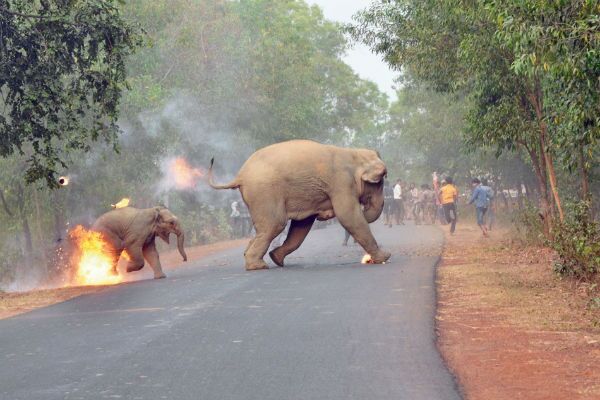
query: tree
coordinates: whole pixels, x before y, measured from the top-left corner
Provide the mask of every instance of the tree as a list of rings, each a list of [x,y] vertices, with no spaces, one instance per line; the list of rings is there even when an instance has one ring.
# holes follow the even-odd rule
[[[57,169],[66,167],[68,154],[76,150],[90,151],[91,142],[101,139],[115,145],[118,129],[119,100],[126,83],[125,59],[141,43],[139,29],[122,19],[117,0],[86,0],[82,1],[52,0],[31,1],[25,0],[5,0],[0,6],[0,115],[0,156],[7,156],[17,152],[27,157],[26,180],[31,183],[44,178],[50,187],[56,187]]]
[[[402,70],[407,79],[426,84],[438,91],[466,93],[470,104],[466,130],[468,143],[481,145],[496,144],[498,152],[526,149],[536,174],[542,202],[541,207],[548,234],[554,204],[562,220],[563,213],[555,164],[557,152],[561,161],[570,160],[559,151],[559,144],[576,143],[584,177],[589,169],[586,157],[592,154],[590,147],[596,140],[597,75],[597,36],[598,7],[593,2],[583,1],[569,2],[505,1],[405,0],[390,2],[381,0],[357,15],[356,24],[347,28],[353,37],[368,44],[398,70]],[[552,126],[552,117],[574,103],[577,117],[568,118],[568,129]],[[566,73],[569,71],[585,71],[585,73]],[[587,85],[586,91],[577,89]],[[562,118],[553,118],[558,123]]]

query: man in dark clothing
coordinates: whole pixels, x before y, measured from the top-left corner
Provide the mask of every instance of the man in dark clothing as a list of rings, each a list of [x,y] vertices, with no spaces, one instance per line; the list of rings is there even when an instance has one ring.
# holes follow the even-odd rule
[[[387,180],[384,183],[383,193],[384,195],[384,224],[391,228],[392,226],[392,220],[394,208],[394,195],[393,190],[389,184]]]

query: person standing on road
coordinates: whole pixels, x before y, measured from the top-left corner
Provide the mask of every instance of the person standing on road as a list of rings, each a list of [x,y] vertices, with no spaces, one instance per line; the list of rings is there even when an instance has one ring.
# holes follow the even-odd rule
[[[394,191],[391,187],[387,179],[384,183],[383,193],[384,195],[384,224],[391,228],[392,226],[392,220],[394,208]]]
[[[440,202],[443,208],[445,218],[447,223],[451,224],[450,229],[450,233],[454,235],[457,219],[457,214],[456,205],[458,198],[458,191],[454,185],[452,177],[446,177],[445,182],[447,183],[441,187],[440,192]]]
[[[422,185],[423,211],[423,220],[428,224],[434,224],[435,222],[437,208],[436,204],[436,200],[435,191],[431,190],[428,184]]]
[[[413,192],[411,192],[411,196],[413,196],[413,201],[414,203],[413,208],[413,212],[412,210],[415,225],[421,225],[425,217],[425,186],[427,185],[422,185],[420,190],[417,188],[413,189],[417,192],[415,198]]]
[[[395,217],[396,225],[400,225],[400,224],[404,225],[403,218],[404,220],[404,207],[402,195],[401,179],[397,179],[396,184],[393,189],[394,209],[394,213]]]
[[[470,199],[468,204],[474,204],[476,208],[477,219],[477,223],[481,230],[482,230],[483,236],[488,237],[487,228],[485,222],[485,215],[488,209],[490,197],[489,198],[490,194],[486,186],[481,185],[481,181],[477,178],[472,179],[473,191]]]

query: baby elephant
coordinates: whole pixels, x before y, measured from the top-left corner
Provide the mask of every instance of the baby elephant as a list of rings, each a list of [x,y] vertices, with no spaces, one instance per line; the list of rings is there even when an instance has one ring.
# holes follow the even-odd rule
[[[126,271],[131,272],[141,270],[144,266],[144,259],[148,262],[153,270],[155,279],[165,278],[160,262],[154,238],[158,236],[169,244],[169,234],[174,233],[177,237],[178,250],[184,261],[188,261],[184,248],[184,234],[178,219],[165,207],[158,206],[153,208],[141,209],[130,207],[119,208],[108,212],[99,217],[91,229],[101,233],[111,246],[114,272],[117,273],[117,264],[121,253],[125,250],[128,257]]]

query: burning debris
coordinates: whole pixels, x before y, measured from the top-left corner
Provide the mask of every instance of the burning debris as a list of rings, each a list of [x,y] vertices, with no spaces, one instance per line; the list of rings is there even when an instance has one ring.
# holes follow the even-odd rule
[[[70,178],[67,176],[62,176],[58,178],[58,184],[61,186],[68,186],[70,181]]]
[[[69,234],[76,246],[76,251],[73,257],[73,263],[76,268],[72,283],[75,285],[110,285],[122,282],[124,278],[113,270],[113,258],[110,244],[102,237],[101,233],[87,230],[78,224]]]
[[[116,203],[111,205],[112,208],[117,209],[121,208],[128,207],[130,203],[130,199],[128,198],[123,198],[123,199]]]
[[[192,167],[185,158],[179,157],[168,161],[167,170],[169,177],[174,183],[175,188],[181,190],[194,188],[200,179],[204,176],[204,172],[198,168]]]
[[[375,264],[375,263],[372,258],[370,254],[366,254],[362,257],[361,262],[361,264]],[[386,264],[386,262],[381,263],[384,264]]]
[[[373,264],[373,261],[371,255],[367,254],[366,254],[362,257],[361,262],[361,264]]]

